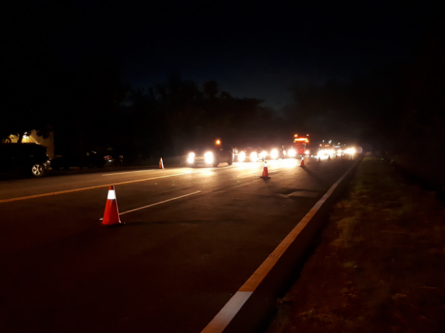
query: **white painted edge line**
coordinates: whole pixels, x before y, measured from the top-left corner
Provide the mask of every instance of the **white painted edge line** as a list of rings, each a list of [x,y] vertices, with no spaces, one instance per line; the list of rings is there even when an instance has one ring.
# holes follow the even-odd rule
[[[222,332],[249,298],[252,294],[252,292],[243,292],[237,291],[231,298],[212,321],[207,325],[201,333]],[[214,320],[217,318],[218,316],[218,320]]]
[[[311,209],[276,248],[257,269],[245,283],[240,288],[201,332],[202,333],[222,333],[223,331],[229,324],[266,276],[297,237],[321,207],[325,201],[329,198],[341,182],[360,161],[360,159],[346,171],[331,187],[326,193]]]
[[[119,215],[123,215],[129,213],[147,208],[161,204],[171,201],[179,199],[185,197],[195,194],[199,193],[202,191],[197,191],[188,194],[173,198],[159,202],[141,207],[135,209],[129,210],[125,212],[121,213],[119,213]]]
[[[108,174],[102,174],[102,176],[107,176],[118,175],[130,173],[136,173],[141,172],[154,171],[158,169],[146,169],[148,170],[143,170],[133,171],[123,172]]]

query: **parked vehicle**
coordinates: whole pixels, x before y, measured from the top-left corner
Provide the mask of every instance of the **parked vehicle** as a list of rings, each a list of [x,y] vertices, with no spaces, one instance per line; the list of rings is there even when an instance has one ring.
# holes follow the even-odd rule
[[[32,143],[9,143],[7,144],[0,144],[0,173],[12,174],[17,173],[23,173],[30,176],[39,177],[43,176],[45,172],[50,166],[50,162],[47,153],[46,147]]]

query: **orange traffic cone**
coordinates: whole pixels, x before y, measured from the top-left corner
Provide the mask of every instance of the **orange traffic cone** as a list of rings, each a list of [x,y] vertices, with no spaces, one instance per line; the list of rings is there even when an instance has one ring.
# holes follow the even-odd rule
[[[317,161],[320,162],[321,160],[320,156],[319,155]]]
[[[304,157],[302,157],[300,165],[300,167],[304,167],[305,166]]]
[[[160,159],[159,164],[159,169],[164,169],[163,161],[161,157]]]
[[[330,155],[328,155],[328,161],[332,160],[331,159]]]
[[[267,179],[271,178],[268,176],[268,172],[267,161],[266,162],[265,160],[264,165],[262,176],[260,176],[260,178]]]
[[[110,186],[109,188],[107,200],[104,215],[102,222],[102,225],[111,226],[117,225],[121,225],[122,223],[120,220],[118,208],[117,203],[114,186]]]

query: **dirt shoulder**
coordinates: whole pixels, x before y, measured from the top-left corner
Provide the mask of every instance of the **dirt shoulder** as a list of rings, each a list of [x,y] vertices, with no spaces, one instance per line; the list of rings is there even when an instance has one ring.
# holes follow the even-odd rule
[[[378,158],[366,157],[359,166],[350,186],[348,196],[336,204],[331,214],[329,224],[323,232],[321,243],[304,266],[300,277],[284,297],[277,302],[278,312],[266,333],[307,332],[445,332],[445,204],[437,200],[435,193],[407,183],[397,171],[386,162]]]

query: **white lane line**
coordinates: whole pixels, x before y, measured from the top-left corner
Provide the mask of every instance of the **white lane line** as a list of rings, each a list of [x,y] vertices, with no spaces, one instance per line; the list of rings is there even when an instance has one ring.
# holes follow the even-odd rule
[[[238,313],[246,302],[272,269],[284,253],[297,238],[312,218],[325,202],[332,194],[337,187],[342,181],[360,161],[358,161],[351,166],[331,187],[324,195],[296,225],[284,239],[239,289],[200,333],[222,333],[229,324]]]
[[[122,172],[110,174],[102,174],[102,176],[121,175],[122,174],[132,173],[143,172],[150,171],[154,171],[158,169],[146,169],[148,170],[132,171],[126,172]]]
[[[171,201],[179,199],[185,197],[195,194],[199,193],[202,191],[198,191],[194,192],[184,195],[170,199],[159,202],[145,206],[127,211],[119,214],[119,215],[123,215],[129,213],[147,208],[157,205],[165,203]]]

